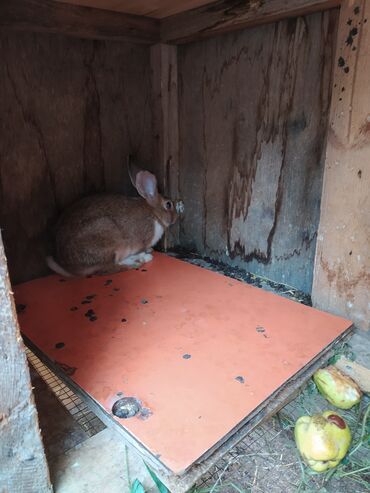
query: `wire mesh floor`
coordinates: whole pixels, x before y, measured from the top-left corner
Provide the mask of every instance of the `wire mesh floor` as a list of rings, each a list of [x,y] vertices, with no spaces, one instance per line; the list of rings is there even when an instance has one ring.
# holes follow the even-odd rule
[[[79,424],[89,437],[93,436],[105,428],[104,424],[87,406],[81,399],[38,358],[30,349],[26,348],[26,353],[29,363],[45,382],[61,403]]]

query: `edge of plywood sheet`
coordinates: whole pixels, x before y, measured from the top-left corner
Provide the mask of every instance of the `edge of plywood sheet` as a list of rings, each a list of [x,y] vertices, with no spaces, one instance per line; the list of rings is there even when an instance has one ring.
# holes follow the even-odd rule
[[[276,413],[285,405],[294,398],[302,386],[312,375],[318,369],[327,361],[336,345],[346,339],[353,329],[352,325],[328,345],[314,358],[273,393],[211,449],[180,475],[174,474],[140,442],[98,404],[93,398],[70,379],[60,368],[56,363],[49,358],[23,334],[24,342],[38,358],[44,363],[78,395],[83,398],[91,409],[107,426],[118,431],[127,444],[134,447],[145,458],[161,480],[165,483],[172,493],[185,493],[193,485],[224,455],[251,432],[257,426]]]
[[[244,2],[225,0],[220,0],[200,7],[161,19],[161,41],[167,43],[175,43],[179,44],[194,41],[223,33],[277,21],[285,18],[296,17],[334,8],[339,7],[341,0],[291,0],[249,1]]]
[[[9,2],[0,2],[0,28],[23,31],[42,32],[63,34],[69,36],[92,39],[101,39],[151,44],[159,42],[160,38],[160,28],[159,21],[148,17],[122,13],[47,0],[13,0]]]

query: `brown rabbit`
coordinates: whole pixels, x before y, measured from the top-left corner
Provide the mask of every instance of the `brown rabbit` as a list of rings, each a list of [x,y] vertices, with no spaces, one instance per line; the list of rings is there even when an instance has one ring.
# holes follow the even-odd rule
[[[129,174],[132,182],[141,197],[127,197],[117,194],[101,194],[84,198],[75,203],[63,213],[56,225],[55,240],[55,258],[47,256],[47,263],[50,269],[63,276],[85,276],[95,274],[111,273],[137,267],[152,260],[151,249],[161,238],[165,229],[175,222],[177,218],[176,210],[172,201],[163,197],[158,193],[156,176],[147,171],[140,170],[129,163]]]

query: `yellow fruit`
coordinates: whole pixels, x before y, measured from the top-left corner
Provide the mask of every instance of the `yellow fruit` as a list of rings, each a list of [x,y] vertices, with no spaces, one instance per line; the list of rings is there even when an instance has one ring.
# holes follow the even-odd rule
[[[325,411],[324,413],[311,416],[302,416],[297,420],[294,431],[296,443],[299,451],[304,460],[311,469],[317,472],[322,472],[337,466],[345,456],[350,446],[351,440],[351,433],[345,421],[340,415],[333,411]]]
[[[320,393],[333,405],[341,409],[349,409],[360,401],[362,396],[362,393],[356,382],[349,377],[343,374],[334,366],[328,366],[327,368],[321,369],[314,374],[313,378]]]

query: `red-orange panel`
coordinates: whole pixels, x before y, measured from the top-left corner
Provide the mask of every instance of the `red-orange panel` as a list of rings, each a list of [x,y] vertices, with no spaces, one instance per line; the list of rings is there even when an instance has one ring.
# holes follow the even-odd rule
[[[15,287],[16,303],[26,305],[19,318],[23,333],[49,358],[76,369],[71,378],[110,413],[118,393],[138,398],[152,413],[146,420],[136,417],[118,421],[134,436],[175,473],[181,473],[218,442],[262,402],[350,326],[352,322],[319,311],[162,254],[156,254],[153,262],[138,271],[133,270],[108,277],[62,280],[57,275],[39,279]]]

